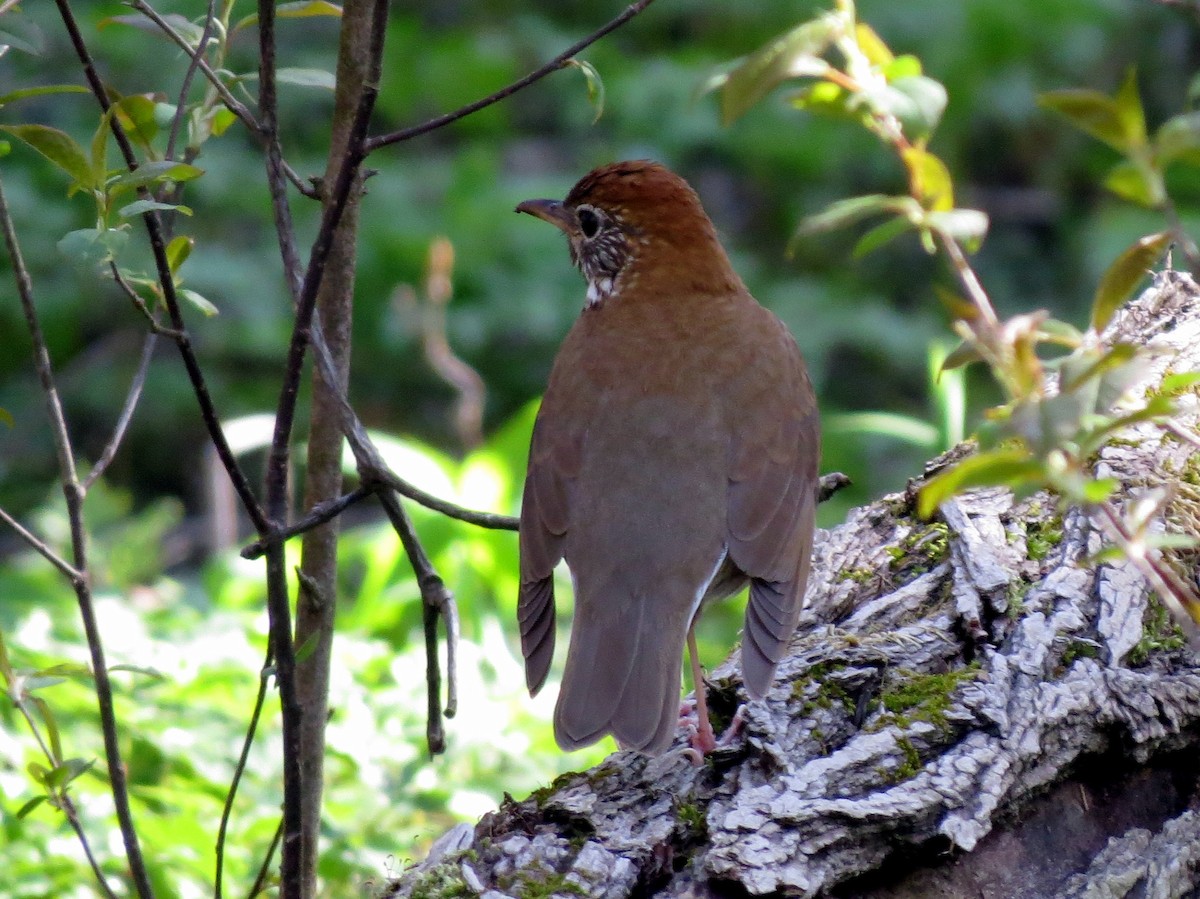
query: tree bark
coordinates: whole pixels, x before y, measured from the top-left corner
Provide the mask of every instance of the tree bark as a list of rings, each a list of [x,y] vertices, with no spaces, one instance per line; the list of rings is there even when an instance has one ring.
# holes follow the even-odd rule
[[[805,617],[767,698],[746,704],[741,734],[697,769],[677,750],[655,759],[619,751],[593,770],[559,778],[551,786],[447,834],[428,859],[391,884],[389,896],[734,897],[1173,897],[1186,895],[1200,883],[1200,823],[1196,752],[1200,737],[1200,659],[1128,562],[1089,564],[1102,545],[1099,530],[1082,510],[1059,511],[1055,497],[1044,493],[1019,501],[1004,489],[977,490],[946,503],[930,523],[913,515],[918,482],[857,511],[818,539]],[[1167,526],[1193,534],[1200,532],[1200,468],[1194,448],[1150,423],[1132,427],[1098,455],[1098,473],[1121,479],[1123,503],[1158,485],[1174,487]],[[1200,291],[1189,275],[1169,271],[1118,316],[1106,337],[1160,348],[1141,389],[1159,384],[1165,373],[1200,369]],[[710,695],[715,712],[729,718],[745,699],[733,658],[712,673]],[[1197,433],[1195,391],[1180,398],[1179,425]],[[962,448],[928,465],[926,477],[967,451]],[[1172,556],[1194,579],[1196,553]]]

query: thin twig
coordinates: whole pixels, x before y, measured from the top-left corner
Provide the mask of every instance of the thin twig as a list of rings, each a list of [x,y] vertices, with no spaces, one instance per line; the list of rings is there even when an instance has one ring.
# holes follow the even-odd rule
[[[111,463],[125,435],[141,396],[157,341],[157,335],[152,331],[146,334],[143,344],[141,356],[111,437],[97,460],[81,485],[86,492],[104,472]]]
[[[176,341],[185,339],[185,333],[163,326],[158,320],[142,298],[127,281],[114,261],[109,260],[110,272],[114,281],[135,307],[146,319],[153,333],[162,335]]]
[[[1120,516],[1109,502],[1103,502],[1094,506],[1101,514],[1101,521],[1113,542],[1121,549],[1124,556],[1144,577],[1152,589],[1157,592],[1184,623],[1189,625],[1191,632],[1195,633],[1196,623],[1188,611],[1189,607],[1195,608],[1198,598],[1175,573],[1161,563],[1161,558],[1156,550],[1134,551],[1133,546],[1135,539]]]
[[[453,596],[433,567],[402,504],[393,494],[384,492],[380,496],[383,507],[400,538],[414,571],[424,604],[424,621],[427,662],[427,744],[432,755],[444,752],[445,742],[440,695],[440,676],[437,649],[437,620],[440,615],[446,622],[447,664],[447,701],[445,711],[446,717],[453,717],[457,707],[457,689],[456,662],[458,631],[457,611]]]
[[[1190,444],[1194,447],[1200,449],[1200,437],[1191,431],[1181,426],[1178,422],[1173,419],[1167,419],[1161,423],[1163,428],[1182,441]]]
[[[112,797],[133,882],[140,899],[152,899],[153,893],[130,808],[126,774],[120,751],[111,685],[87,575],[87,537],[82,514],[83,491],[78,479],[76,464],[47,346],[33,300],[32,282],[21,253],[14,226],[0,181],[0,225],[9,254],[28,331],[33,347],[34,360],[50,420],[68,514],[75,575],[72,581],[90,655]],[[65,18],[70,12],[65,0],[58,0]]]
[[[187,99],[195,73],[199,65],[204,61],[204,57],[212,32],[215,16],[215,0],[208,0],[208,7],[201,35],[195,53],[189,53],[189,63],[180,87],[179,96],[172,122],[164,157],[168,160],[174,160],[176,144],[183,119],[187,112]],[[135,4],[142,1],[135,0]]]
[[[313,529],[335,518],[351,506],[371,495],[372,489],[360,485],[353,491],[335,499],[313,506],[304,518],[276,532],[263,536],[241,550],[240,555],[247,560],[253,560],[261,557],[270,545],[280,543]]]
[[[254,899],[265,892],[272,862],[282,838],[284,825],[282,819],[277,827],[254,882],[247,895],[247,899]]]
[[[273,659],[273,649],[268,645],[260,675],[258,689],[252,713],[243,742],[242,750],[235,768],[233,777],[224,801],[215,848],[216,860],[214,899],[222,899],[224,853],[228,826],[239,785],[247,765],[250,751],[253,744],[262,710],[265,703],[268,682]]]
[[[143,0],[132,0],[131,7],[140,12],[148,18],[173,42],[182,49],[191,61],[191,67],[198,67],[219,95],[223,104],[249,129],[254,133],[261,133],[261,129],[250,110],[235,97],[203,57],[208,35],[208,28],[212,21],[212,4],[210,3],[209,16],[206,20],[204,39],[195,49],[156,10]]]
[[[235,457],[224,434],[203,374],[188,338],[166,252],[161,223],[155,211],[151,210],[142,215],[149,239],[164,300],[177,335],[175,340],[197,400],[204,423],[218,455],[255,527],[261,532],[269,530],[267,519]],[[90,88],[103,112],[108,113],[112,104],[81,33],[68,0],[55,1]],[[127,166],[131,171],[138,167],[137,158],[118,117],[109,115],[109,124]],[[139,195],[145,194],[144,188],[139,188]]]
[[[54,551],[51,547],[22,525],[1,507],[0,509],[0,520],[16,531],[19,536],[63,574],[74,584],[84,581],[84,575]]]
[[[432,495],[401,478],[386,468],[375,473],[379,480],[398,493],[446,516],[485,528],[516,531],[520,522],[516,517],[494,513],[481,512],[464,508]]]
[[[368,154],[378,149],[439,129],[504,99],[560,69],[573,57],[600,39],[621,26],[648,7],[653,0],[637,0],[616,17],[596,31],[574,44],[544,65],[509,85],[477,101],[418,125],[370,138],[366,143],[366,150]]]

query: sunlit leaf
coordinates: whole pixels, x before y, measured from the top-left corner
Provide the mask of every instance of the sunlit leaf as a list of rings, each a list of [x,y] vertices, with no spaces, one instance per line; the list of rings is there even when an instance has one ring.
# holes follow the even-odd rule
[[[882,72],[886,79],[890,82],[905,78],[920,76],[924,73],[919,58],[910,54],[903,54],[882,67]]]
[[[577,68],[582,72],[586,80],[588,100],[595,111],[592,122],[593,125],[598,121],[604,111],[605,91],[603,82],[598,72],[592,64],[586,61],[572,58],[566,61],[565,65]]]
[[[157,104],[150,95],[129,95],[120,99],[114,106],[118,120],[129,136],[137,143],[145,148],[149,148],[159,129],[157,118],[155,114]]]
[[[86,189],[97,189],[102,182],[103,174],[94,172],[83,148],[69,135],[60,130],[42,125],[0,125],[0,130],[21,140],[70,176],[74,183]]]
[[[1000,449],[987,452],[982,452],[967,458],[931,479],[921,488],[918,500],[918,515],[926,519],[948,498],[968,488],[984,486],[1003,486],[1012,488],[1041,480],[1045,476],[1042,464],[1023,449]]]
[[[1114,478],[1102,478],[1088,481],[1083,485],[1082,496],[1087,503],[1101,503],[1108,499],[1120,486],[1120,482]]]
[[[1189,371],[1165,376],[1162,380],[1160,387],[1160,392],[1169,395],[1177,395],[1195,386],[1200,383],[1200,371]]]
[[[172,239],[166,249],[166,254],[169,268],[172,273],[176,273],[190,255],[194,245],[194,239],[184,235],[179,235]]]
[[[223,106],[213,111],[211,129],[212,135],[221,136],[237,119],[236,115]]]
[[[48,800],[44,794],[39,794],[24,803],[16,813],[17,819],[22,819],[27,816],[41,804]]]
[[[820,56],[832,43],[842,26],[840,17],[830,14],[805,23],[776,39],[743,60],[731,71],[717,78],[711,87],[719,90],[722,120],[727,125],[739,118],[778,85],[791,78],[802,76],[820,76],[830,67]]]
[[[930,212],[925,218],[926,225],[957,241],[970,253],[976,252],[981,245],[987,233],[989,225],[988,216],[982,211],[970,209],[950,209],[950,210]]]
[[[900,119],[905,135],[912,140],[924,140],[935,130],[940,121],[947,103],[947,93],[945,88],[940,82],[923,75],[916,75],[896,79],[890,82],[891,90],[906,98],[907,102],[891,110]]]
[[[859,412],[835,414],[823,416],[822,428],[830,433],[849,433],[853,434],[872,433],[900,440],[927,449],[934,449],[940,444],[940,436],[936,427],[920,419],[888,412]]]
[[[1169,230],[1142,237],[1124,251],[1105,272],[1097,288],[1092,305],[1091,326],[1097,333],[1106,327],[1117,310],[1129,297],[1151,267],[1155,265],[1172,241]]]
[[[188,216],[193,215],[193,210],[186,205],[165,203],[151,200],[138,200],[123,207],[118,210],[118,215],[124,218],[131,218],[152,210],[172,210]]]
[[[855,37],[858,48],[872,65],[883,67],[894,61],[894,56],[883,40],[879,36],[869,25],[861,22],[855,24]]]
[[[166,680],[166,676],[158,670],[150,667],[125,664],[111,665],[108,669],[111,673],[121,671],[142,675],[154,681],[161,681]]]
[[[281,83],[333,91],[336,86],[336,79],[333,73],[324,69],[283,67],[276,70],[276,80]],[[248,81],[255,80],[259,77],[257,72],[249,72],[240,77]]]
[[[789,96],[789,101],[795,108],[819,115],[840,119],[862,120],[864,112],[852,105],[852,95],[840,86],[830,81],[817,81],[806,85]]]
[[[914,195],[925,209],[932,211],[947,211],[954,208],[953,186],[950,174],[944,163],[935,155],[925,150],[915,147],[909,147],[902,150],[901,154],[909,173],[910,184]]]

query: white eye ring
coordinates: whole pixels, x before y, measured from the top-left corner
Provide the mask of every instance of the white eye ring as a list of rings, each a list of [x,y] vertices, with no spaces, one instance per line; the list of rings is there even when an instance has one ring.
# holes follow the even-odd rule
[[[600,227],[600,219],[596,212],[590,207],[585,206],[578,208],[577,215],[581,231],[586,239],[594,238],[599,231]]]

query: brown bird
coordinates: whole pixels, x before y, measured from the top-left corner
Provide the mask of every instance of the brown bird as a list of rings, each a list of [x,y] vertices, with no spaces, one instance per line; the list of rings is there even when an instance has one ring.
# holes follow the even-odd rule
[[[701,752],[713,746],[692,629],[704,601],[731,595],[750,582],[741,653],[744,684],[751,698],[765,695],[800,614],[809,570],[816,504],[819,427],[814,395],[798,346],[782,322],[755,301],[734,271],[696,194],[684,180],[653,161],[631,161],[602,166],[582,178],[563,201],[529,199],[516,208],[554,224],[568,236],[571,258],[587,279],[586,305],[556,357],[533,433],[521,513],[519,620],[528,687],[533,696],[545,682],[555,643],[554,568],[564,558],[574,579],[575,610],[566,665],[554,717],[556,741],[565,751],[583,747],[611,732],[621,746],[656,754],[668,748],[679,719],[681,661],[685,640],[693,660]]]

